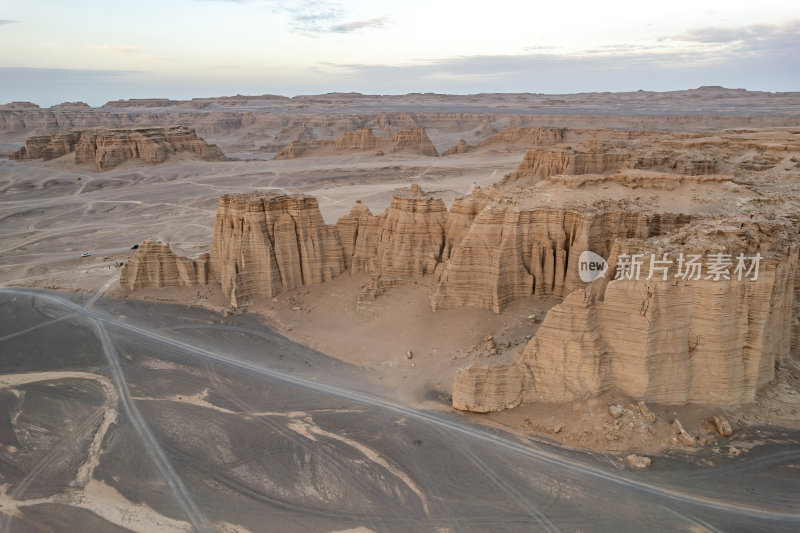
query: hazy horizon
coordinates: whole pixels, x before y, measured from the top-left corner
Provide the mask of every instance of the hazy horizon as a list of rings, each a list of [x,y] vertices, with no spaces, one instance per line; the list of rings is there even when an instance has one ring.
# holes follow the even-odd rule
[[[240,94],[277,94],[289,96],[335,92],[372,94],[443,93],[449,94],[504,93],[572,94],[585,92],[666,91],[715,86],[774,92],[800,91],[800,7],[795,1],[767,0],[756,5],[678,0],[657,7],[630,1],[534,5],[497,0],[490,11],[471,2],[370,2],[235,0],[145,0],[132,7],[118,2],[91,0],[78,4],[41,0],[0,6],[0,103],[28,100],[44,107],[67,101],[83,101],[94,106],[116,99],[143,98],[185,99]]]

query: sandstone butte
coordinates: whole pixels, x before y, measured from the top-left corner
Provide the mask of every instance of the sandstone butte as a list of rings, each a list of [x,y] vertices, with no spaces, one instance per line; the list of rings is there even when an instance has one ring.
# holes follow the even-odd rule
[[[50,160],[74,153],[75,163],[91,163],[96,165],[98,171],[108,170],[130,160],[137,160],[151,164],[163,163],[173,155],[184,152],[193,154],[203,160],[212,161],[226,160],[225,156],[217,146],[208,144],[196,135],[195,131],[181,126],[169,127],[126,129],[96,129],[80,131],[67,131],[29,137],[20,150],[11,154],[10,159],[21,161],[28,161],[37,159]]]
[[[509,364],[472,365],[457,372],[453,387],[453,406],[459,409],[483,412],[499,410],[530,401],[566,401],[596,395],[612,388],[640,400],[669,404],[697,403],[723,405],[751,402],[793,350],[800,350],[800,285],[798,219],[784,197],[767,198],[735,183],[730,175],[664,173],[627,168],[613,174],[551,175],[525,187],[497,186],[456,199],[448,211],[443,201],[414,186],[396,193],[387,209],[377,216],[359,202],[333,225],[325,225],[314,197],[253,193],[220,197],[210,252],[193,259],[177,256],[165,245],[147,241],[124,268],[120,282],[125,289],[219,283],[232,306],[245,306],[256,297],[270,297],[298,286],[322,283],[348,271],[383,275],[393,283],[432,276],[431,305],[434,310],[473,305],[499,313],[513,299],[550,294],[564,299],[548,312],[536,334]],[[701,254],[707,269],[710,253],[761,255],[758,280],[673,279],[674,265],[667,279],[612,279],[620,254]],[[588,249],[608,259],[609,275],[587,284],[578,277],[578,256]],[[752,205],[773,205],[770,216],[747,217]]]
[[[391,138],[375,136],[371,128],[364,128],[343,133],[339,138],[333,139],[314,140],[310,141],[303,138],[297,138],[275,155],[274,159],[293,159],[298,157],[324,154],[332,151],[336,152],[347,151],[369,151],[379,153],[402,152],[416,153],[437,158],[439,154],[424,129],[420,127],[398,130]]]
[[[617,149],[597,139],[590,139],[575,147],[562,144],[543,148],[535,148],[528,150],[516,171],[504,177],[503,184],[529,184],[552,175],[567,175],[600,174],[626,168],[664,171],[687,175],[700,175],[715,174],[716,164],[713,158],[699,154],[689,155],[680,151],[666,149],[633,151],[625,149]]]
[[[458,143],[443,153],[443,156],[461,154],[485,148],[490,148],[502,145],[506,149],[524,149],[536,146],[550,146],[560,144],[564,138],[565,130],[560,128],[514,127],[508,127],[497,133],[474,145],[469,145],[464,139],[460,139]]]

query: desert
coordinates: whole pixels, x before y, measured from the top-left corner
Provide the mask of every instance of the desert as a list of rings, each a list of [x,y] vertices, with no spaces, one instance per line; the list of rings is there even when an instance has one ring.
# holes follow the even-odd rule
[[[84,130],[41,125],[49,110],[11,106],[0,112],[6,125],[3,142],[24,146],[3,162],[3,294],[5,319],[6,464],[12,465],[3,498],[7,527],[88,520],[88,528],[258,530],[259,513],[277,510],[279,529],[353,528],[507,528],[509,512],[522,527],[554,528],[556,523],[590,524],[600,510],[623,529],[638,520],[629,511],[587,495],[587,485],[611,483],[653,516],[670,499],[667,524],[701,513],[724,528],[749,523],[792,529],[791,476],[776,484],[769,471],[793,464],[798,437],[798,348],[800,135],[788,126],[796,109],[789,99],[785,118],[736,118],[698,120],[696,116],[649,121],[647,129],[606,128],[607,119],[569,116],[570,127],[555,127],[550,116],[444,112],[434,115],[389,111],[403,100],[386,98],[387,109],[333,117],[305,97],[306,150],[285,158],[295,127],[288,118],[269,131],[256,126],[218,131],[216,112],[197,112],[180,127],[124,128],[104,108],[78,108]],[[611,276],[624,257],[639,253],[645,273],[657,257],[700,254],[706,271],[715,252],[730,255],[728,280],[675,278],[676,262],[649,280]],[[702,496],[694,484],[744,469],[761,474],[745,481],[763,492],[757,503]],[[481,491],[458,495],[459,511],[441,483],[460,472],[474,477],[457,484],[495,483],[496,502]],[[579,255],[588,249],[608,262],[608,274],[587,284],[579,278]],[[758,280],[736,277],[734,262],[760,255]],[[140,123],[150,112],[151,102],[131,102],[126,120]],[[380,144],[404,131],[419,132],[402,151]],[[115,157],[84,157],[79,147],[92,142]],[[250,114],[257,102],[272,116],[272,99],[253,97],[246,102]],[[509,476],[527,464],[537,465],[535,478]],[[69,425],[59,424],[48,405],[68,410]],[[544,514],[535,502],[545,495],[557,504]],[[458,108],[458,98],[441,96],[441,109]],[[50,416],[45,433],[35,430],[40,416]],[[184,109],[184,102],[168,102],[157,109]],[[616,124],[634,123],[636,116],[618,116]]]
[[[15,45],[19,57],[2,52],[0,102],[0,531],[116,532],[659,531],[798,531],[800,523],[800,97],[796,72],[797,22],[788,6],[755,15],[739,6],[716,6],[701,17],[690,5],[651,8],[659,20],[592,7],[569,28],[564,5],[540,11],[430,5],[424,18],[402,6],[384,6],[392,15],[338,3],[191,2],[191,8],[152,4],[121,19],[96,6],[82,14],[53,9],[31,25],[32,7],[12,6],[0,21],[0,42]],[[71,58],[53,52],[73,42]],[[449,22],[430,30],[430,19]]]

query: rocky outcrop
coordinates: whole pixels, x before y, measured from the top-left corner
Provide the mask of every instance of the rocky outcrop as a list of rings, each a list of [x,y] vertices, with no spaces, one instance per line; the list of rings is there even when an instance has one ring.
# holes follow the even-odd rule
[[[469,144],[463,139],[459,139],[458,143],[442,153],[442,157],[467,153],[470,149]]]
[[[690,218],[684,215],[631,213],[534,207],[527,209],[511,205],[494,204],[482,209],[469,226],[464,225],[454,234],[453,243],[448,249],[448,261],[437,268],[431,300],[433,310],[470,306],[487,308],[499,313],[512,300],[533,295],[548,295],[563,296],[582,285],[576,269],[567,266],[577,264],[580,253],[586,250],[594,250],[602,255],[608,253],[608,243],[622,237],[648,238],[686,223]],[[461,236],[464,227],[469,228]]]
[[[226,159],[223,153],[214,145],[209,145],[192,130],[181,127],[113,130],[100,129],[96,130],[60,132],[28,138],[21,149],[13,154],[10,158],[21,161],[37,159],[49,160],[75,152],[75,163],[90,163],[95,165],[99,171],[107,170],[129,160],[136,160],[151,164],[163,163],[172,156],[179,153],[189,153],[207,161],[218,161]]]
[[[535,335],[511,364],[475,365],[458,372],[453,388],[453,404],[460,409],[487,412],[533,401],[569,401],[614,390],[638,400],[669,404],[698,403],[721,405],[750,402],[773,377],[775,370],[796,348],[800,243],[796,219],[772,216],[750,219],[750,202],[776,206],[780,198],[768,199],[733,182],[731,176],[666,174],[628,169],[609,175],[590,174],[549,176],[530,188],[476,190],[469,196],[455,199],[448,214],[443,201],[415,186],[395,193],[388,209],[376,217],[360,201],[334,225],[325,225],[315,199],[304,195],[240,194],[220,197],[210,254],[194,260],[176,257],[165,245],[145,243],[125,269],[121,283],[128,288],[175,286],[217,281],[233,306],[246,305],[258,296],[272,297],[280,292],[329,280],[347,271],[374,274],[359,295],[359,308],[365,310],[389,287],[432,275],[431,305],[434,310],[465,306],[483,307],[498,313],[512,300],[532,296],[556,296],[564,300],[549,311]],[[676,263],[646,280],[653,257],[700,254],[703,272],[709,273],[714,253],[731,258],[761,256],[758,279],[738,279],[734,270],[723,279],[678,277]],[[580,279],[580,256],[590,250],[609,261],[606,276],[589,283]],[[640,274],[635,278],[614,275],[633,254],[640,254]],[[682,214],[666,212],[664,205],[678,206]],[[735,214],[710,216],[710,212]]]
[[[374,135],[371,129],[358,129],[360,130],[345,132],[339,138],[334,141],[334,148],[337,150],[350,150],[365,151],[376,150],[380,142],[378,137]]]
[[[359,233],[359,228],[363,232],[367,231],[369,220],[375,218],[367,207],[358,199],[355,205],[348,214],[341,217],[336,224],[342,248],[346,268],[351,268]]]
[[[63,102],[59,104],[54,105],[49,109],[68,110],[88,110],[92,108],[86,103],[81,101],[76,101],[74,102]]]
[[[427,274],[432,274],[440,261],[445,241],[445,229],[447,210],[442,200],[423,193],[419,185],[413,185],[409,191],[400,191],[393,196],[390,206],[380,217],[380,224],[366,227],[363,238],[369,242],[375,242],[375,254],[372,258],[361,257],[357,265],[366,271],[376,271],[395,278],[419,278]],[[377,236],[365,235],[371,231],[377,230]]]
[[[336,227],[324,224],[316,199],[305,195],[281,195],[261,193],[246,195],[224,195],[219,201],[210,255],[210,276],[220,282],[224,294],[230,298],[232,306],[248,304],[254,297],[260,295],[271,297],[283,290],[321,283],[340,275],[345,269],[345,262]]]
[[[180,103],[181,102],[164,98],[145,98],[143,99],[134,99],[110,101],[104,104],[101,108],[130,108],[143,107],[147,108],[154,107],[169,107]]]
[[[530,184],[553,175],[564,174],[572,175],[587,174],[602,174],[606,172],[624,168],[631,157],[630,153],[608,149],[601,141],[585,143],[577,148],[564,145],[555,146],[550,148],[539,148],[528,151],[516,171],[503,178],[502,184]]]
[[[471,146],[461,139],[458,144],[447,150],[443,155],[454,155],[482,149],[497,148],[508,150],[518,149],[523,150],[541,146],[551,146],[559,144],[563,141],[564,130],[560,128],[509,127],[490,136],[481,142]]]
[[[294,140],[273,158],[277,160],[292,159],[302,156],[316,156],[342,152],[371,152],[375,153],[402,152],[410,152],[438,158],[438,153],[423,128],[406,129],[397,131],[391,138],[375,136],[371,128],[364,128],[353,131],[348,131],[335,139],[305,141],[299,138]]]
[[[204,254],[193,260],[189,258],[175,255],[168,245],[152,240],[148,240],[141,244],[130,261],[123,266],[120,278],[120,286],[128,290],[135,290],[141,288],[156,288],[205,285],[208,280],[208,254]]]
[[[524,377],[519,366],[499,364],[480,365],[476,364],[460,370],[453,385],[452,394],[452,406],[457,409],[478,412],[491,412],[515,407],[521,404],[523,399],[523,386]]]
[[[536,335],[508,368],[489,372],[480,365],[458,373],[453,388],[454,406],[483,412],[504,409],[509,402],[507,391],[520,391],[521,401],[567,401],[593,396],[612,388],[633,398],[667,404],[695,403],[725,405],[753,402],[756,392],[773,379],[775,369],[791,352],[795,279],[798,266],[798,246],[793,229],[777,224],[762,233],[747,235],[746,242],[718,230],[719,225],[702,222],[675,232],[668,238],[617,241],[609,256],[610,272],[614,272],[623,254],[641,253],[647,259],[651,253],[667,253],[675,257],[710,249],[733,257],[761,255],[758,278],[733,276],[729,279],[683,279],[675,276],[677,267],[670,267],[664,280],[661,275],[648,279],[600,279],[584,288],[576,289],[548,313]],[[714,255],[705,255],[701,268],[707,273]],[[494,376],[507,376],[518,381],[511,385]],[[644,261],[642,272],[648,272],[650,262]]]
[[[420,153],[427,156],[434,157],[438,157],[438,152],[427,135],[424,128],[414,128],[399,131],[393,136],[388,151],[395,152],[409,151],[415,153]]]
[[[151,164],[163,163],[172,156],[179,153],[190,153],[206,161],[216,161],[225,160],[224,154],[214,145],[209,145],[202,139],[197,137],[194,131],[183,127],[173,127],[169,128],[152,128],[128,130],[99,130],[83,132],[75,151],[75,163],[94,163],[99,171],[107,170],[129,160],[138,160]]]
[[[29,137],[25,142],[23,147],[9,156],[9,159],[19,161],[26,161],[40,159],[47,161],[72,153],[80,140],[81,136],[81,132],[60,132],[47,135],[41,135]]]
[[[464,200],[460,224],[447,225],[447,209],[441,199],[425,193],[415,184],[410,189],[396,192],[388,209],[375,217],[360,201],[334,225],[325,225],[315,198],[302,195],[281,195],[264,193],[227,195],[220,197],[208,264],[208,279],[219,282],[224,293],[235,307],[245,305],[258,296],[272,297],[282,291],[324,282],[342,274],[348,267],[353,273],[362,272],[377,273],[386,279],[403,280],[417,279],[434,272],[448,243],[455,243],[474,211],[474,203]],[[131,265],[162,265],[166,248],[147,245],[138,250]],[[130,289],[148,286],[148,279],[154,279],[152,286],[177,286],[185,284],[179,276],[136,276],[134,281],[124,281]],[[188,258],[178,258],[182,262],[192,263]]]
[[[632,167],[639,169],[658,170],[669,171],[684,175],[697,175],[714,174],[716,171],[716,161],[713,157],[699,155],[693,156],[668,152],[650,152],[636,157]]]

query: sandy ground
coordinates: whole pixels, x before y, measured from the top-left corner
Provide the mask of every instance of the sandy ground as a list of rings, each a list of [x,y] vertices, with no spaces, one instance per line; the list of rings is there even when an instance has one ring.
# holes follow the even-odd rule
[[[710,449],[697,455],[658,458],[647,472],[632,471],[621,462],[619,454],[578,454],[495,429],[488,430],[472,423],[474,417],[407,407],[403,396],[366,371],[287,340],[264,326],[255,314],[225,316],[197,308],[131,300],[100,299],[92,304],[74,294],[1,289],[0,298],[0,342],[5,354],[0,392],[14,396],[4,413],[12,420],[19,445],[0,447],[0,517],[4,531],[75,528],[84,531],[261,531],[268,516],[271,531],[334,531],[639,530],[656,528],[670,531],[745,530],[795,531],[800,519],[795,508],[799,477],[785,474],[798,466],[797,432],[759,443],[743,456],[716,456]],[[104,425],[114,394],[118,394],[120,415]]]
[[[360,199],[376,214],[389,206],[393,190],[419,182],[424,188],[439,192],[449,205],[456,196],[468,193],[475,184],[486,186],[517,166],[521,152],[490,159],[479,155],[470,158],[357,157],[343,158],[333,161],[314,158],[285,161],[256,161],[213,163],[179,160],[156,166],[127,164],[101,175],[87,165],[81,168],[70,161],[71,155],[53,161],[20,163],[0,159],[0,283],[82,290],[96,290],[119,261],[126,261],[131,253],[130,247],[149,238],[156,238],[170,243],[177,252],[188,255],[208,250],[218,198],[221,194],[259,190],[312,194],[317,197],[326,223],[333,223]],[[83,252],[92,253],[90,257],[80,257]]]
[[[533,404],[491,415],[456,413],[449,406],[450,385],[457,369],[475,362],[508,362],[533,334],[556,299],[527,298],[515,301],[500,315],[481,309],[429,310],[429,278],[392,287],[364,310],[356,310],[356,295],[369,276],[347,274],[323,285],[296,289],[229,316],[219,286],[139,291],[131,301],[101,300],[66,316],[67,302],[83,302],[112,281],[136,244],[152,237],[167,242],[181,255],[207,252],[220,194],[265,190],[316,195],[326,223],[333,223],[360,198],[376,215],[388,206],[393,190],[416,183],[450,202],[478,185],[485,188],[516,168],[525,150],[490,149],[448,158],[366,154],[270,161],[253,139],[243,144],[236,134],[209,139],[236,148],[233,161],[209,163],[182,157],[154,167],[130,163],[101,174],[90,166],[76,166],[69,155],[54,161],[21,163],[0,159],[0,291],[16,287],[58,289],[51,300],[28,293],[0,293],[0,474],[0,530],[70,528],[91,531],[182,531],[210,526],[221,531],[259,531],[267,514],[275,530],[338,531],[429,530],[643,530],[660,523],[664,530],[797,530],[797,488],[800,368],[788,364],[755,404],[741,408],[647,406],[654,418],[650,421],[630,399],[613,393],[569,405]],[[788,151],[774,169],[757,175],[766,207],[770,196],[798,196],[798,183],[784,178],[799,165]],[[737,196],[750,177],[740,174],[722,193],[703,186],[681,194],[728,195],[730,209],[745,211]],[[492,132],[488,131],[431,131],[440,151],[467,134],[471,143]],[[622,460],[630,451],[655,458],[647,473],[632,473]],[[675,441],[674,418],[705,442],[690,448]],[[630,199],[680,210],[680,194],[637,199],[638,191]],[[734,426],[731,438],[717,436],[709,422],[712,415],[722,415]],[[724,161],[724,171],[760,152],[754,148]],[[685,142],[713,146],[722,138],[711,135]],[[785,133],[747,134],[769,144]],[[499,354],[489,355],[486,338],[492,334]],[[620,417],[609,414],[609,405],[621,406]],[[5,139],[0,149],[10,151],[15,143]]]

